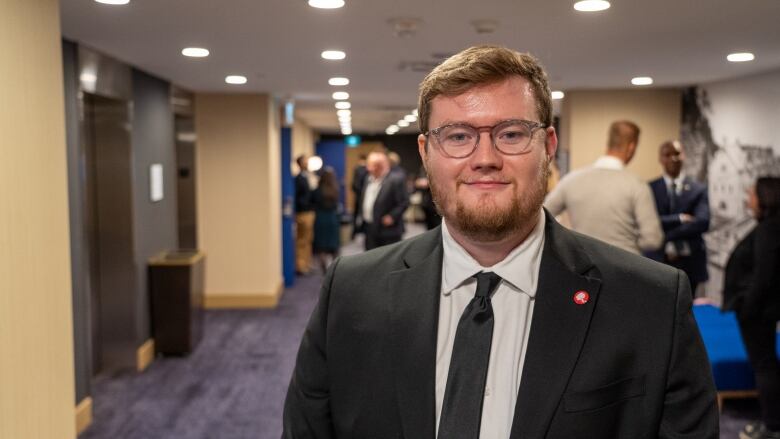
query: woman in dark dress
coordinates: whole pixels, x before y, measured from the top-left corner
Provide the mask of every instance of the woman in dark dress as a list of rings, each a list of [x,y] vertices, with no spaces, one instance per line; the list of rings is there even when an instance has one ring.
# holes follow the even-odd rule
[[[320,178],[319,184],[312,196],[315,209],[314,237],[313,248],[323,272],[338,254],[340,246],[340,224],[338,211],[339,201],[339,186],[337,176],[332,168],[326,167]]]
[[[758,390],[762,421],[749,424],[740,433],[740,439],[773,438],[780,439],[780,364],[776,352],[777,323],[780,318],[780,178],[761,177],[749,192],[748,206],[759,223],[733,250],[726,267],[723,309],[736,311],[741,334],[754,373]]]

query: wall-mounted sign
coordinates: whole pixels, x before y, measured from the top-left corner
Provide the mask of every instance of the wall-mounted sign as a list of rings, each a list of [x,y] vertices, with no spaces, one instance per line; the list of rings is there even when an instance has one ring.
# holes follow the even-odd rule
[[[156,202],[161,200],[164,198],[163,183],[163,165],[158,163],[150,165],[150,198],[152,202]]]

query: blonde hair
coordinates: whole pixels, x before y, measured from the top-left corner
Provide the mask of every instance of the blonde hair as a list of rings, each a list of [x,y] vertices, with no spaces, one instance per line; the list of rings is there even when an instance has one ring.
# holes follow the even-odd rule
[[[517,52],[504,47],[488,45],[481,45],[468,48],[449,58],[432,70],[420,84],[418,107],[420,132],[427,133],[431,109],[431,102],[437,95],[456,96],[476,86],[496,83],[517,75],[528,80],[536,99],[536,109],[541,123],[549,127],[552,123],[552,101],[546,75],[538,60],[529,54]]]

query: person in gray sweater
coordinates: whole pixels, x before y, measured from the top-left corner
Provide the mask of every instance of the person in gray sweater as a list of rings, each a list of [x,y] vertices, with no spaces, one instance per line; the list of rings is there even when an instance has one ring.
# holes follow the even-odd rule
[[[653,196],[647,183],[624,168],[633,157],[638,144],[640,129],[635,123],[623,120],[611,123],[606,155],[599,158],[593,165],[567,174],[546,198],[544,205],[553,216],[567,212],[573,230],[593,237],[636,254],[657,249],[663,245],[664,236],[656,210]]]

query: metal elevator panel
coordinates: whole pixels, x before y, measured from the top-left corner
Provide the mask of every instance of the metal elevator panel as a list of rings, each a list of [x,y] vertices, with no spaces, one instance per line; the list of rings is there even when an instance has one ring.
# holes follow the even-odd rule
[[[177,182],[177,201],[178,233],[179,247],[183,249],[197,249],[197,222],[196,199],[196,139],[193,116],[177,114],[175,118]]]
[[[83,93],[83,119],[84,175],[82,181],[85,187],[85,231],[89,253],[89,284],[92,307],[92,354],[93,376],[103,371],[135,366],[135,308],[136,282],[133,235],[132,181],[130,105],[127,101]]]

